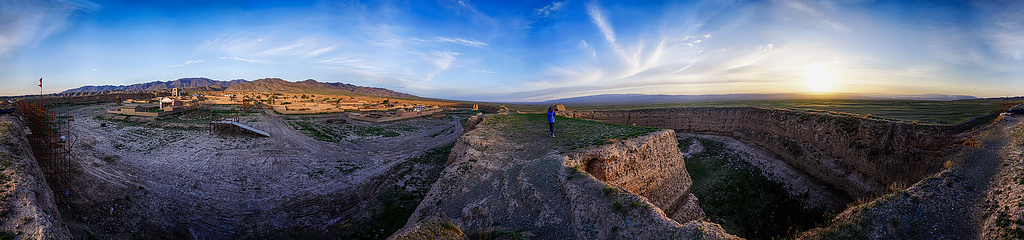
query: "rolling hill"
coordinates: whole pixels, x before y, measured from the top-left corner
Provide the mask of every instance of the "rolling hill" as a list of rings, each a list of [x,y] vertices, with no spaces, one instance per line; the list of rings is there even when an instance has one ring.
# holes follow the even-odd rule
[[[121,85],[117,86],[113,85],[91,86],[87,86],[66,90],[60,93],[98,92],[103,91],[115,90],[122,91],[142,91],[175,88],[190,88],[197,87],[220,86],[224,86],[225,87],[248,82],[247,80],[239,79],[227,81],[222,81],[205,78],[183,78],[172,81],[165,82],[161,81],[157,81],[128,85]]]
[[[224,91],[257,91],[280,92],[288,92],[297,93],[304,92],[333,91],[385,97],[397,97],[414,98],[418,96],[382,88],[368,87],[359,86],[343,83],[318,82],[312,79],[296,82],[291,82],[276,78],[266,78],[230,86]]]

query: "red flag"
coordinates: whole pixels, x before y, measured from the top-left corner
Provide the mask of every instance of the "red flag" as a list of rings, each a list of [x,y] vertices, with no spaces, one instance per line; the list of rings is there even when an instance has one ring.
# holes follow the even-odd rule
[[[41,89],[42,87],[42,80],[44,79],[40,78],[39,83],[40,81],[39,86]]]

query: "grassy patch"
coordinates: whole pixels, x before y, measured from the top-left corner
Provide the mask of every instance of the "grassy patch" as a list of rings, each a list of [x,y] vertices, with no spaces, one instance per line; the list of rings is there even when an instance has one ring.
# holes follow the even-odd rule
[[[409,176],[404,188],[395,186],[387,190],[376,198],[376,204],[379,208],[375,211],[369,220],[359,223],[352,229],[346,230],[343,239],[382,239],[386,238],[405,225],[408,219],[425,196],[430,187],[439,177],[445,166],[449,154],[454,145],[449,145],[432,149],[417,157],[411,158],[392,169],[390,174],[385,174],[390,178],[400,179]],[[452,229],[456,227],[451,225]]]
[[[754,107],[777,108],[807,109],[833,111],[876,116],[883,119],[917,121],[921,122],[943,124],[954,124],[963,122],[975,117],[987,114],[999,108],[1005,99],[982,99],[947,101],[901,100],[851,100],[829,99],[797,99],[795,100],[747,100],[725,101],[691,102],[663,103],[627,105],[613,105],[609,104],[597,105],[578,105],[566,104],[567,109],[574,110],[614,110],[677,107]],[[516,110],[531,111],[537,112],[544,111],[547,105],[508,105]]]
[[[10,156],[5,152],[0,152],[0,171],[6,170],[7,168],[11,167],[13,163],[12,160],[13,160],[11,156]]]
[[[579,149],[633,137],[642,136],[662,129],[659,128],[641,127],[576,119],[557,116],[555,122],[555,132],[556,138],[552,138],[553,147],[558,148]],[[547,119],[544,114],[514,114],[510,115],[493,115],[485,124],[495,126],[502,132],[509,135],[513,139],[529,139],[539,137],[546,137],[548,128]]]
[[[782,238],[807,229],[813,228],[815,223],[824,219],[824,210],[804,210],[796,199],[789,196],[781,183],[774,182],[761,175],[760,170],[745,161],[733,150],[725,147],[723,143],[702,139],[697,139],[704,147],[704,151],[686,159],[686,168],[693,181],[691,192],[701,200],[701,206],[712,221],[721,224],[726,231],[739,236],[752,239]],[[688,148],[689,144],[680,144],[679,148]]]
[[[616,187],[612,186],[605,186],[603,189],[604,194],[607,196],[614,196],[622,192],[621,190]]]
[[[623,204],[619,200],[615,200],[613,203],[613,209],[614,211],[619,213],[625,215],[626,211],[625,205]]]
[[[17,235],[14,234],[9,232],[4,231],[0,231],[0,240],[6,240],[15,239]]]
[[[333,142],[350,141],[348,142],[358,141],[354,138],[398,137],[404,132],[411,132],[419,130],[419,127],[409,125],[401,122],[391,123],[361,124],[336,124],[317,121],[294,120],[286,122],[297,131],[321,141]]]
[[[0,144],[6,144],[12,142],[9,140],[7,139],[10,139],[3,136],[7,136],[10,131],[10,123],[6,121],[2,121],[4,122],[0,122]]]
[[[303,121],[288,121],[287,123],[297,131],[320,141],[335,142],[339,142],[345,139],[349,133],[342,128],[339,128],[319,123]]]
[[[105,161],[103,162],[112,163],[120,159],[121,159],[121,157],[117,155],[108,155],[110,156],[105,156],[101,158],[101,160]]]
[[[418,204],[422,200],[422,196],[417,196],[413,194],[402,190],[397,187],[386,191],[377,197],[377,199],[380,209],[374,213],[368,221],[363,222],[346,234],[344,235],[343,239],[384,239],[403,227],[406,223],[408,218],[413,212]]]
[[[1006,239],[1024,239],[1024,230],[1021,228],[1024,227],[1024,221],[1016,219],[1014,218],[1017,217],[1002,211],[999,211],[996,221],[996,226],[1002,230],[999,234],[1001,238]]]

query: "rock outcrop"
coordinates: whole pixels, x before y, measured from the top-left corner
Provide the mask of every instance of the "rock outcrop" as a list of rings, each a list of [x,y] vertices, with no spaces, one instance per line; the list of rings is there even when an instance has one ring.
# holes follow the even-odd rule
[[[611,185],[621,187],[631,193],[640,195],[646,198],[674,220],[681,222],[702,218],[703,213],[697,204],[697,199],[690,191],[692,182],[686,170],[683,157],[678,150],[674,130],[664,130],[648,135],[604,145],[599,147],[571,155],[564,165],[569,166],[583,166],[585,171],[590,174],[596,179]]]
[[[962,140],[955,135],[963,130],[963,126],[929,125],[885,120],[863,116],[825,112],[754,108],[671,108],[657,109],[605,111],[574,111],[558,112],[561,116],[614,123],[665,128],[683,132],[705,133],[730,136],[779,156],[789,164],[847,193],[852,197],[873,197],[887,193],[889,186],[895,183],[907,184],[916,182],[924,177],[941,169],[950,148]]]
[[[672,130],[664,130],[637,137],[609,141],[600,146],[582,150],[565,152],[555,149],[541,147],[536,141],[546,141],[545,137],[534,139],[514,138],[484,117],[478,124],[460,138],[453,149],[446,169],[411,216],[403,232],[426,228],[439,218],[450,222],[471,238],[483,236],[501,231],[545,239],[607,239],[630,238],[649,239],[676,238],[689,239],[699,237],[710,239],[733,238],[716,224],[700,220],[703,215],[694,196],[689,193],[691,182]],[[392,235],[397,239],[404,235]]]

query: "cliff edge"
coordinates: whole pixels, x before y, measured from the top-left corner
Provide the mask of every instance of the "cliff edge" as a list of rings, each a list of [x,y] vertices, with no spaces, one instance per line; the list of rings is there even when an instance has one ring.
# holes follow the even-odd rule
[[[906,122],[891,121],[865,116],[830,112],[736,107],[732,108],[705,107],[701,108],[677,108],[599,111],[578,111],[558,112],[562,116],[613,123],[665,128],[683,132],[711,134],[729,136],[778,156],[792,166],[843,191],[854,198],[872,198],[886,194],[892,185],[908,185],[940,170],[947,158],[964,139],[957,134],[967,128],[961,125],[928,125]]]
[[[30,149],[24,129],[20,121],[11,116],[1,116],[0,121],[0,186],[0,231],[0,239],[70,239],[71,237],[61,218],[61,214],[56,205],[56,199]]]
[[[412,215],[404,229],[393,235],[392,240],[410,236],[424,236],[416,229],[435,229],[438,221],[451,223],[443,225],[458,229],[470,238],[492,237],[505,235],[546,239],[603,239],[638,238],[643,239],[704,238],[715,239],[734,238],[716,224],[700,220],[703,216],[696,197],[688,192],[692,184],[676,141],[674,131],[604,123],[559,117],[556,121],[556,138],[547,137],[547,126],[543,114],[515,114],[486,116],[468,121],[466,129],[473,129],[462,136],[453,149],[445,170]]]

